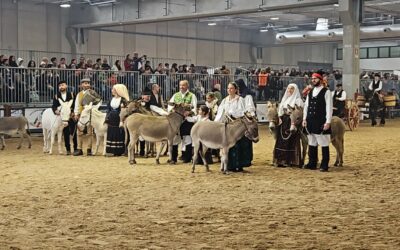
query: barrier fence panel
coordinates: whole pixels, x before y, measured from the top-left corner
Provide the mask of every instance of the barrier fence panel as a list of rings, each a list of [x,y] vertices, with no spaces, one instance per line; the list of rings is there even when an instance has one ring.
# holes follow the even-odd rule
[[[21,104],[27,106],[43,104],[49,105],[58,90],[58,83],[61,79],[67,81],[68,86],[68,90],[75,93],[79,92],[80,81],[84,78],[90,78],[92,87],[97,92],[101,95],[104,103],[108,102],[112,98],[111,94],[112,86],[117,83],[121,83],[126,85],[132,99],[138,99],[147,86],[151,90],[152,84],[157,83],[161,88],[161,93],[164,100],[168,102],[172,95],[179,90],[179,82],[186,79],[189,83],[190,89],[196,96],[200,104],[205,101],[207,93],[216,89],[220,90],[223,97],[227,96],[227,87],[228,83],[242,78],[252,94],[255,102],[262,102],[270,100],[275,101],[280,101],[286,88],[289,83],[295,83],[301,91],[310,83],[310,78],[271,75],[268,79],[268,83],[267,87],[259,86],[259,76],[233,75],[201,74],[139,74],[139,72],[129,72],[119,71],[119,72],[100,70],[84,70],[32,68],[22,68],[0,67],[0,104]],[[383,80],[383,91],[386,93],[393,92],[398,95],[400,89],[400,85],[398,80]],[[363,89],[367,89],[371,81],[370,79],[362,79],[360,82],[359,92],[363,95]]]

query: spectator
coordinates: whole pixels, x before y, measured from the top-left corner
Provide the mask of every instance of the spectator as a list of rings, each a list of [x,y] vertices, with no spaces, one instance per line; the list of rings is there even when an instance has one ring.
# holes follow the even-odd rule
[[[117,72],[122,71],[122,68],[120,64],[120,60],[116,60],[114,65],[113,66],[111,70],[114,72]]]
[[[18,68],[25,68],[25,66],[23,66],[23,62],[24,62],[23,58],[18,58],[17,61]]]
[[[131,71],[132,69],[132,59],[130,58],[130,54],[127,54],[125,59],[124,61],[124,65],[125,71]]]
[[[86,69],[86,62],[85,57],[80,57],[78,65],[75,67],[78,69]]]
[[[49,68],[57,68],[58,64],[57,63],[57,58],[56,57],[52,57],[51,60],[51,65],[50,63]]]
[[[65,58],[61,58],[60,61],[59,66],[58,64],[58,68],[62,69],[66,69],[67,67],[66,63],[66,59]]]
[[[18,65],[15,59],[15,56],[11,55],[8,60],[8,63],[10,67],[18,67]]]
[[[103,60],[103,62],[101,66],[102,70],[110,70],[111,68],[109,64],[108,65],[108,61],[105,57]]]
[[[101,58],[97,58],[96,61],[95,65],[94,66],[94,70],[101,70],[101,66],[102,62],[101,64]]]
[[[71,59],[71,62],[69,66],[67,67],[70,69],[77,69],[77,64],[75,63],[77,63],[76,59]]]

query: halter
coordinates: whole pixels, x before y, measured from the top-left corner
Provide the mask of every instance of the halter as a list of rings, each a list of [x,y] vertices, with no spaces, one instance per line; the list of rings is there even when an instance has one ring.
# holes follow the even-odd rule
[[[90,125],[92,117],[92,109],[90,109],[89,118],[89,119],[86,123],[82,123],[79,118],[78,122],[79,123],[85,127],[86,127],[88,123]]]

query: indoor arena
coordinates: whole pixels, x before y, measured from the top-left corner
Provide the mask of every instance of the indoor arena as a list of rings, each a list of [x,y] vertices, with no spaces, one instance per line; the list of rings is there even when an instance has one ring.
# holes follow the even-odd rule
[[[400,103],[400,2],[393,0],[247,0],[206,1],[202,0],[0,0],[0,249],[386,249],[400,249],[399,189]]]

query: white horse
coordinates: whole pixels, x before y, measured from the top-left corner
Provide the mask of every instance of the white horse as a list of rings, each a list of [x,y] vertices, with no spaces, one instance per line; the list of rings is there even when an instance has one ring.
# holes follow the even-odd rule
[[[51,154],[53,153],[53,146],[55,139],[56,133],[58,140],[58,148],[59,154],[62,154],[61,144],[63,132],[63,129],[68,125],[68,121],[70,118],[71,112],[71,108],[73,100],[67,102],[63,102],[61,99],[57,99],[61,105],[60,111],[60,115],[55,115],[51,108],[46,109],[43,113],[42,118],[42,123],[43,137],[44,143],[43,152]]]
[[[100,143],[100,140],[103,139],[103,151],[102,155],[106,156],[106,150],[107,130],[108,126],[105,122],[106,114],[98,110],[98,109],[100,105],[93,105],[91,102],[89,105],[85,105],[83,110],[81,113],[78,123],[78,127],[81,131],[82,130],[87,126],[89,125],[93,127],[96,135],[96,149],[94,153],[94,155],[96,155],[98,151]]]

